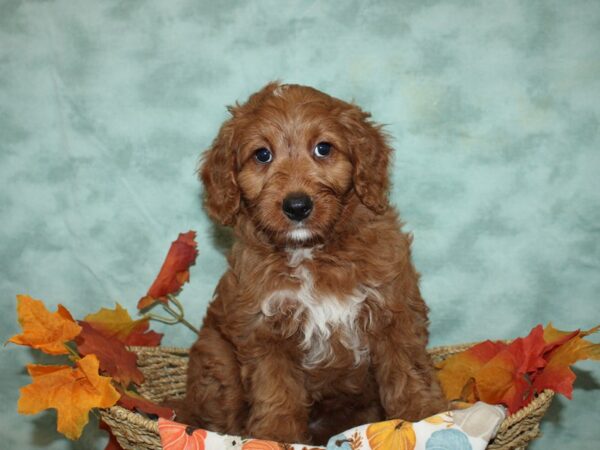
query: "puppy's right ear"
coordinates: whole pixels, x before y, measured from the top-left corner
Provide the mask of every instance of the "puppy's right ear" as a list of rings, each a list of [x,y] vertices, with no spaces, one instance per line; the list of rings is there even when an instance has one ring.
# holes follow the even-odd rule
[[[205,189],[204,205],[209,215],[221,224],[228,226],[233,225],[240,208],[241,195],[236,180],[236,159],[233,147],[234,124],[233,119],[229,119],[222,126],[211,147],[203,154],[200,171],[200,175]]]

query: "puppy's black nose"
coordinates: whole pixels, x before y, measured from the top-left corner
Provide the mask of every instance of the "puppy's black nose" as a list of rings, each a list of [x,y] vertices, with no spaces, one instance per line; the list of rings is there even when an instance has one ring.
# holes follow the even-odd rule
[[[313,205],[311,198],[307,195],[303,193],[294,193],[288,195],[283,201],[282,208],[287,217],[294,221],[300,221],[308,217],[312,211]]]

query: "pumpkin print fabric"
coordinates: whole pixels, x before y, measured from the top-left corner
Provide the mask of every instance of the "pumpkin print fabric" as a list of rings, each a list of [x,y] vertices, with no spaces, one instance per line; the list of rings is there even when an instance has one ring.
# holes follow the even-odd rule
[[[161,439],[163,448],[166,450],[205,450],[205,440],[208,432],[204,430],[165,420],[161,423],[159,420],[159,432]]]
[[[302,444],[282,443],[224,435],[193,428],[160,418],[158,425],[164,449],[173,450],[347,450],[483,450],[495,435],[506,414],[505,409],[500,406],[494,406],[478,401],[476,404],[464,409],[439,414],[415,423],[399,420],[393,420],[360,426],[334,436],[329,441],[326,447],[315,447]]]

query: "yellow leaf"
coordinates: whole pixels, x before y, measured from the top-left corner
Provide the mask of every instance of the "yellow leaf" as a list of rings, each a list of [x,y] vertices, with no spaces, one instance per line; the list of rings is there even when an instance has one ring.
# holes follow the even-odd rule
[[[87,424],[90,408],[106,408],[114,405],[120,396],[111,383],[111,378],[98,375],[99,362],[95,355],[89,355],[78,361],[75,370],[69,366],[58,366],[28,365],[27,369],[33,379],[32,383],[20,389],[21,395],[18,402],[18,413],[23,414],[36,414],[43,410],[52,408],[57,410],[57,430],[65,435],[70,439],[76,439],[80,437],[83,427]]]
[[[551,352],[548,357],[548,362],[543,371],[536,376],[532,383],[539,393],[545,389],[551,389],[566,396],[567,398],[571,398],[573,389],[573,383],[576,377],[570,366],[580,360],[590,359],[593,360],[600,360],[600,344],[595,344],[582,338],[581,336],[586,336],[598,331],[599,327],[595,327],[590,330],[585,331],[572,338]]]
[[[136,320],[132,320],[127,310],[117,303],[114,309],[101,308],[97,313],[87,315],[84,320],[89,323],[92,327],[102,332],[106,335],[116,338],[124,342],[130,334],[146,326],[148,322],[147,318]]]
[[[69,341],[76,337],[81,331],[81,327],[77,325],[68,311],[62,305],[58,305],[58,310],[54,313],[49,312],[44,305],[42,301],[34,299],[26,295],[17,295],[17,309],[18,319],[23,331],[21,333],[10,338],[9,342],[38,349],[46,353],[56,355],[69,353],[63,344]]]
[[[546,343],[552,343],[564,339],[568,339],[571,335],[571,337],[578,334],[580,330],[570,331],[564,331],[556,329],[550,321],[544,328],[543,338]]]
[[[366,433],[369,444],[372,450],[414,450],[416,442],[416,435],[413,429],[412,423],[397,419],[383,422],[375,423],[368,426]]]
[[[600,325],[598,325],[588,330],[582,331],[580,332],[580,336],[584,337],[595,333],[599,331],[600,329]]]

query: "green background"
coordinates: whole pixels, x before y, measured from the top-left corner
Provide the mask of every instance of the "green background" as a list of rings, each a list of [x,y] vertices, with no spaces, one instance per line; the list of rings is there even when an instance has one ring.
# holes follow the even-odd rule
[[[78,318],[118,301],[132,312],[158,271],[170,242],[182,231],[198,230],[200,256],[181,297],[191,321],[198,324],[226,261],[200,202],[201,188],[194,174],[201,150],[208,146],[227,114],[224,106],[243,99],[272,79],[307,84],[365,107],[392,134],[395,151],[392,199],[414,237],[414,260],[422,276],[422,290],[431,308],[432,346],[523,335],[536,324],[550,321],[563,330],[599,324],[600,262],[600,2],[596,1],[187,1],[6,1],[0,1],[0,244],[1,340],[18,332],[14,294],[25,293],[44,300],[52,311],[60,301]],[[70,444],[55,433],[53,412],[22,418],[15,413],[19,387],[28,383],[24,365],[39,358],[27,349],[9,345],[0,351],[0,448],[102,448],[101,433],[89,426],[82,441]],[[543,436],[532,449],[597,449],[599,440],[600,371],[597,363],[579,363],[574,400],[556,399],[543,424]],[[188,346],[194,337],[185,327],[168,328],[164,344]]]

